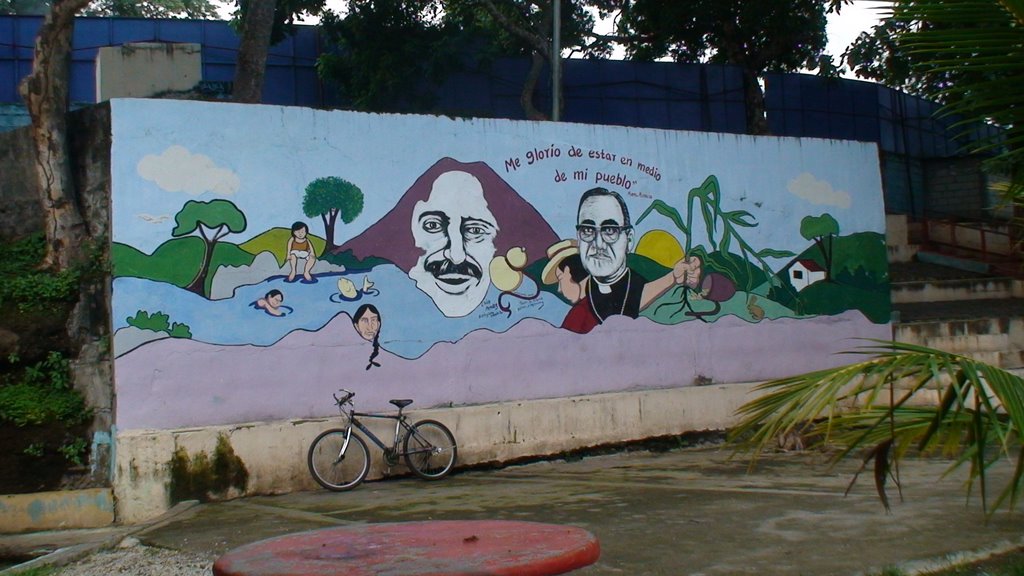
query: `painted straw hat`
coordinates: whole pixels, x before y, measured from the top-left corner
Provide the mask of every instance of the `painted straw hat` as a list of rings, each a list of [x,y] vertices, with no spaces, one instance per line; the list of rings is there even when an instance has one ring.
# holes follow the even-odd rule
[[[557,281],[556,272],[566,257],[579,254],[578,241],[573,239],[559,241],[547,248],[547,254],[549,261],[542,271],[541,280],[544,284],[555,284]]]

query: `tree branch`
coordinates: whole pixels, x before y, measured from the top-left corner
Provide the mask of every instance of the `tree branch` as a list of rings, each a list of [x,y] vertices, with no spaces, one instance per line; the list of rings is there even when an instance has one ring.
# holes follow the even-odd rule
[[[497,9],[492,0],[478,0],[488,14],[514,34],[530,44],[534,50],[540,53],[545,59],[550,60],[551,56],[551,46],[544,39],[539,37],[534,33],[527,29],[518,25]]]

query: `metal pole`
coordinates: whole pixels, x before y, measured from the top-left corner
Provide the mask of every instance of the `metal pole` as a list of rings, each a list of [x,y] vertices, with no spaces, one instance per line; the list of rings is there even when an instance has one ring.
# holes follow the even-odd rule
[[[560,55],[561,43],[560,39],[561,17],[561,0],[552,0],[553,16],[553,31],[551,63],[552,77],[552,110],[551,119],[554,121],[560,121],[561,84],[560,82],[561,70],[561,60]]]

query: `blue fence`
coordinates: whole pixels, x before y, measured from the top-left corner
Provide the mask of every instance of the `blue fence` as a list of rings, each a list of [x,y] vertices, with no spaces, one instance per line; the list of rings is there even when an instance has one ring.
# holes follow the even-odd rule
[[[194,43],[202,45],[202,76],[207,81],[233,81],[239,38],[227,23],[219,21],[94,18],[76,18],[73,46],[71,78],[71,99],[76,102],[96,102],[95,61],[98,48],[136,42]],[[315,71],[315,63],[320,50],[319,37],[314,27],[299,26],[295,35],[272,47],[268,54],[264,102],[270,104],[309,106],[323,106],[326,92]],[[31,70],[34,40],[42,21],[42,17],[20,16],[0,17],[0,103],[20,102],[17,85]]]
[[[924,205],[923,161],[960,155],[968,140],[993,133],[993,129],[981,126],[982,134],[963,134],[953,118],[936,116],[938,105],[874,83],[797,74],[768,74],[765,79],[765,102],[771,134],[783,136],[849,139],[879,144],[888,211],[920,216]],[[563,62],[564,121],[670,129],[744,133],[746,128],[741,70],[731,66],[571,59]],[[202,45],[202,76],[204,81],[231,82],[240,39],[231,27],[223,21],[78,18],[74,34],[71,97],[75,103],[95,102],[95,59],[98,48],[134,42],[196,43]],[[524,118],[519,96],[530,63],[524,59],[500,59],[454,74],[439,88],[434,112],[466,116]],[[314,67],[322,47],[315,27],[299,26],[295,34],[269,50],[263,101],[269,104],[327,107],[343,106],[343,98],[319,80]],[[17,118],[18,82],[30,72],[34,39],[43,18],[26,16],[0,16],[0,128],[27,122],[27,117]],[[541,110],[550,110],[550,81],[546,76],[538,85],[535,100]]]

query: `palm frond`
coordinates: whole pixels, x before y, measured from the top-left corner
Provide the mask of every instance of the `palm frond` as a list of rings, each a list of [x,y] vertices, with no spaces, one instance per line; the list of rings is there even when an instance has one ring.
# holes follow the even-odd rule
[[[908,343],[871,340],[869,344],[849,353],[871,356],[863,361],[763,383],[754,389],[759,396],[737,409],[740,420],[728,436],[738,450],[752,452],[752,459],[775,446],[778,438],[795,433],[808,437],[808,445],[837,447],[834,457],[837,461],[861,450],[877,451],[886,443],[885,456],[897,462],[911,451],[925,454],[938,452],[955,458],[952,469],[969,464],[969,479],[980,487],[983,508],[990,511],[1003,504],[1015,505],[1024,473],[1024,461],[1015,456],[1021,447],[1020,425],[1024,422],[1024,379],[1007,371],[964,356]],[[986,469],[995,461],[1005,458],[1017,461],[1012,481],[989,508]],[[879,481],[879,464],[876,460],[876,485]]]

